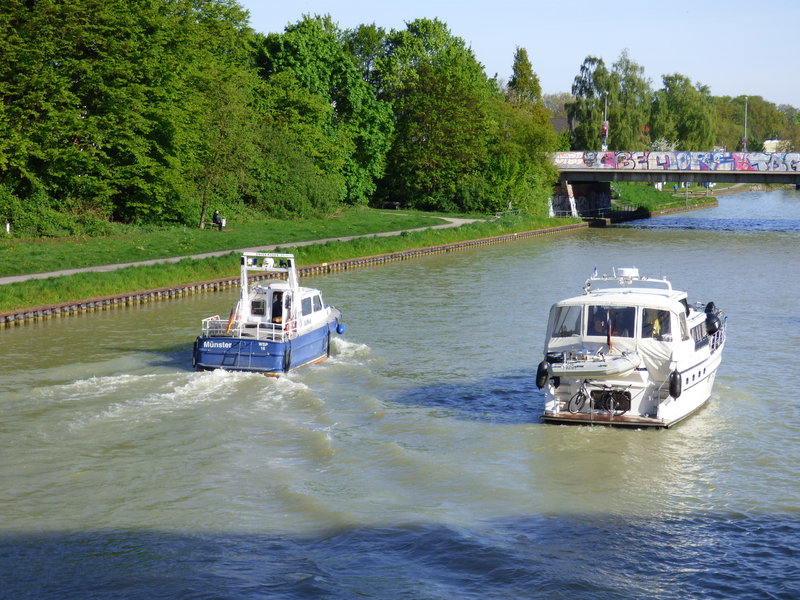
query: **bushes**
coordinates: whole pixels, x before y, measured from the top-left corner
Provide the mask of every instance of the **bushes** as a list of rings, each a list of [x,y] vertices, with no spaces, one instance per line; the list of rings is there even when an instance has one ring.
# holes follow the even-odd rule
[[[0,224],[5,230],[5,224],[9,222],[11,235],[16,238],[87,236],[110,235],[119,229],[106,219],[93,213],[72,213],[59,210],[56,202],[42,191],[35,192],[29,197],[23,200],[10,191],[7,186],[0,185]]]

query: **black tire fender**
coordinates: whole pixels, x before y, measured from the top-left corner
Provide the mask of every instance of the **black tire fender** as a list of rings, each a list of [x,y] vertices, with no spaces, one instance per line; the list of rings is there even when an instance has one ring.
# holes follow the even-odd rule
[[[539,363],[537,369],[536,380],[536,384],[539,389],[543,388],[546,385],[551,373],[551,365],[547,361],[543,361]]]
[[[670,374],[669,388],[669,392],[672,397],[676,399],[681,395],[682,391],[682,379],[680,373],[676,370]]]

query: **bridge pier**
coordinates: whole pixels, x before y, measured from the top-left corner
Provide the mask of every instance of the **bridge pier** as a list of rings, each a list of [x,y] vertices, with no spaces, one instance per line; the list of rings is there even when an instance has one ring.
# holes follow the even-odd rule
[[[564,180],[559,183],[551,200],[552,211],[555,216],[604,217],[611,209],[611,187],[608,181],[582,182],[572,182]]]

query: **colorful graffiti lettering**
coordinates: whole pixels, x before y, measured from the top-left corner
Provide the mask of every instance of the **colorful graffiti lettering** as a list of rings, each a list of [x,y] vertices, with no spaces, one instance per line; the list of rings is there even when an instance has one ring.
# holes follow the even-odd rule
[[[561,169],[579,168],[633,170],[675,170],[698,171],[723,171],[800,172],[800,153],[728,152],[642,152],[559,152],[554,154],[554,164]]]

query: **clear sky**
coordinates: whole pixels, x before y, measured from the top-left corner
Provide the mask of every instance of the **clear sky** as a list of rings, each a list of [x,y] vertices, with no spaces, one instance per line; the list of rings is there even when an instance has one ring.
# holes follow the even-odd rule
[[[305,14],[328,14],[343,30],[373,23],[387,30],[405,28],[405,23],[418,18],[437,18],[445,23],[452,34],[464,40],[490,77],[496,74],[505,81],[510,77],[516,47],[525,47],[545,93],[568,92],[586,56],[599,56],[610,67],[626,48],[631,59],[643,67],[653,89],[662,87],[661,75],[679,73],[688,77],[692,82],[707,85],[715,96],[759,95],[776,104],[789,104],[800,109],[800,0],[774,0],[762,3],[749,0],[660,2],[641,0],[629,2],[570,0],[559,1],[513,0],[403,0],[388,2],[357,0],[295,0],[281,3],[258,0],[238,0],[250,12],[252,28],[262,33],[282,32],[287,24],[297,22]]]

